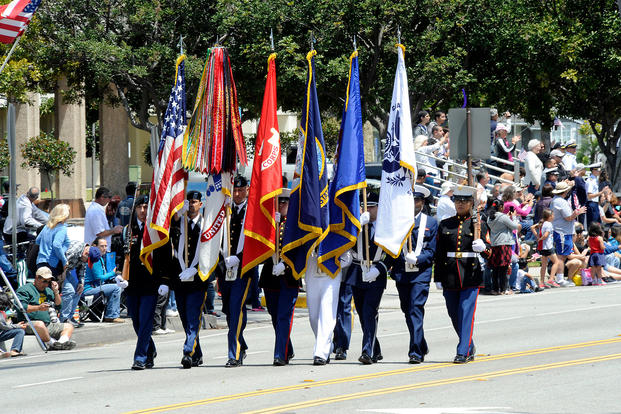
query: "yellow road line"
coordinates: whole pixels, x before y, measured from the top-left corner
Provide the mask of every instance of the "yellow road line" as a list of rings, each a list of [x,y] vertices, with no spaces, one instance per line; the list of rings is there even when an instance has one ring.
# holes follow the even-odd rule
[[[156,413],[203,405],[207,405],[217,403],[252,397],[324,386],[380,378],[384,377],[437,369],[447,367],[457,366],[451,362],[448,363],[441,363],[418,365],[408,368],[378,372],[360,375],[299,384],[221,396],[167,405],[129,412],[128,414],[137,414]],[[621,342],[621,337],[616,337],[608,339],[591,341],[573,344],[549,347],[503,354],[492,356],[479,357],[469,364],[479,363],[559,351],[611,344]]]
[[[301,409],[339,402],[369,397],[373,397],[393,393],[452,384],[491,378],[507,376],[573,366],[613,360],[617,359],[621,359],[621,353],[603,356],[587,358],[533,366],[500,371],[496,371],[468,376],[431,381],[359,392],[350,394],[336,396],[290,404],[247,412],[243,414],[265,414],[278,413],[288,410]]]

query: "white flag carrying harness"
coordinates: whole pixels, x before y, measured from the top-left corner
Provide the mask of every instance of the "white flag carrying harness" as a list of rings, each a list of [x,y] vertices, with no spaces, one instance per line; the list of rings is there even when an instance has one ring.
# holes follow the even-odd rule
[[[418,231],[416,246],[414,252],[415,256],[418,257],[422,251],[424,240],[425,229],[426,227],[427,215],[421,212],[420,215],[420,220],[419,224]],[[406,272],[414,272],[418,271],[418,267],[416,265],[412,265],[406,262]]]
[[[181,225],[180,228],[181,228],[180,237],[176,254],[182,273],[187,269],[192,268],[196,268],[199,261],[199,249],[200,243],[201,242],[197,241],[193,258],[193,260],[189,267],[187,265],[186,267],[184,251],[185,247],[185,225]],[[198,222],[194,225],[201,227],[201,232],[198,234],[202,233],[202,216],[198,216]],[[189,282],[194,281],[194,275],[189,278],[182,279],[183,282]],[[189,217],[185,217],[182,219],[189,221]]]

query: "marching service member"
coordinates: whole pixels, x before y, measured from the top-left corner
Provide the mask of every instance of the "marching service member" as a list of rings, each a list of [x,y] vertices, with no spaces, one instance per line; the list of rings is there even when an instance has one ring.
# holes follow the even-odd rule
[[[280,260],[276,254],[264,263],[259,282],[259,286],[264,289],[266,303],[275,333],[275,342],[273,366],[282,366],[286,364],[295,356],[290,337],[293,321],[293,316],[301,281],[295,278],[290,267]],[[290,189],[284,187],[278,198],[278,209],[275,220],[278,224],[278,246],[282,246],[282,238],[287,216],[289,201]]]
[[[410,364],[418,364],[424,362],[424,357],[428,352],[428,347],[424,335],[423,325],[424,315],[424,307],[428,298],[432,272],[432,267],[436,251],[436,239],[438,228],[438,224],[435,218],[427,215],[422,212],[424,201],[430,195],[430,191],[425,187],[420,185],[415,185],[414,189],[415,205],[415,225],[407,243],[408,249],[404,249],[400,256],[396,259],[391,260],[392,265],[391,277],[395,280],[400,300],[401,309],[404,314],[410,337],[408,355]]]
[[[490,246],[481,239],[481,235],[487,235],[487,226],[476,217],[472,217],[475,189],[467,186],[457,186],[454,192],[456,215],[441,222],[438,227],[437,245],[434,274],[436,282],[441,282],[448,313],[459,339],[454,363],[466,363],[475,359],[475,346],[473,340],[474,317],[479,289],[483,279],[483,275],[479,257],[480,253],[489,258]]]
[[[222,309],[225,314],[229,330],[228,335],[228,360],[225,367],[236,367],[241,366],[246,355],[247,346],[243,334],[247,320],[247,312],[245,303],[251,281],[251,271],[241,277],[241,262],[243,245],[239,243],[242,238],[245,214],[247,205],[248,189],[248,180],[242,175],[235,177],[231,209],[232,209],[230,224],[230,239],[224,242],[230,244],[230,256],[225,257],[226,272],[218,276],[218,283],[222,296]]]
[[[199,339],[199,334],[208,287],[216,273],[204,281],[198,273],[199,256],[198,252],[203,220],[200,211],[202,207],[202,194],[198,191],[188,191],[183,208],[177,214],[171,225],[171,238],[173,253],[171,268],[173,275],[178,276],[172,278],[171,283],[176,298],[179,314],[186,336],[183,348],[182,366],[186,369],[202,365],[202,351]]]
[[[386,255],[381,248],[374,243],[375,229],[379,197],[377,193],[369,192],[367,202],[367,211],[360,216],[360,226],[368,225],[368,249],[366,242],[367,237],[364,230],[359,232],[356,246],[352,255],[353,260],[345,276],[346,283],[351,286],[355,306],[358,313],[363,334],[362,343],[362,351],[359,361],[363,364],[367,365],[383,359],[379,342],[377,338],[378,318],[379,307],[382,296],[387,284],[387,277],[388,267],[384,262]]]
[[[128,285],[125,291],[127,295],[126,301],[129,315],[132,319],[133,327],[137,336],[137,341],[134,356],[133,370],[141,370],[154,367],[154,359],[157,354],[155,346],[151,336],[152,332],[154,315],[158,294],[164,295],[168,293],[168,283],[165,276],[166,266],[162,264],[161,260],[168,261],[169,257],[166,244],[153,252],[153,274],[151,274],[140,259],[140,253],[149,199],[149,195],[141,195],[136,200],[133,214],[129,224],[123,232],[125,242],[129,247],[129,276]]]

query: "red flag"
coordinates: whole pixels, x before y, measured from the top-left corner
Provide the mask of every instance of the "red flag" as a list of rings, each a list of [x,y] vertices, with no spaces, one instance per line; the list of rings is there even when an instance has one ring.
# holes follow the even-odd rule
[[[242,269],[242,274],[253,268],[275,253],[276,223],[274,219],[276,210],[275,200],[282,191],[282,172],[281,155],[277,113],[277,88],[275,66],[276,55],[272,54],[268,59],[268,72],[260,121],[255,146],[255,155],[246,215],[244,232],[245,236]]]

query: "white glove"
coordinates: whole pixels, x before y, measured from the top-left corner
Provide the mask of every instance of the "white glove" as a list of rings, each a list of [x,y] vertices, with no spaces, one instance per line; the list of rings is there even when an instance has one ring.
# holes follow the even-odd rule
[[[473,241],[472,246],[473,251],[477,253],[480,253],[486,250],[486,247],[484,243],[481,239],[477,239]]]
[[[240,262],[239,258],[238,257],[233,255],[225,258],[225,264],[227,269],[231,269],[238,266]]]
[[[282,218],[280,213],[278,212],[276,212],[275,215],[275,221],[278,223],[280,223]]]
[[[182,281],[187,281],[191,279],[196,273],[197,275],[197,269],[194,267],[190,267],[181,272],[180,276],[179,274],[179,279]]]
[[[285,269],[285,264],[281,261],[273,267],[272,272],[273,275],[278,276],[282,275],[284,273]]]
[[[169,287],[166,285],[160,285],[158,290],[158,294],[161,296],[166,296],[169,292]]]
[[[114,279],[117,284],[121,283],[121,282],[125,281],[121,275],[117,275]]]
[[[368,211],[363,213],[360,216],[360,222],[361,226],[363,226],[369,223],[370,219],[370,214]]]
[[[408,264],[412,265],[416,265],[417,263],[417,257],[415,253],[416,252],[410,252],[405,255],[405,259]]]
[[[380,274],[380,271],[376,268],[378,267],[373,266],[369,271],[363,274],[362,279],[365,282],[370,282],[368,283],[375,281]]]
[[[179,211],[178,212],[178,213],[180,216],[185,214],[185,213],[189,211],[189,204],[188,200],[184,200],[183,205]]]
[[[352,264],[353,258],[352,253],[349,251],[347,251],[341,255],[339,259],[340,263],[340,264],[342,268],[347,267]]]

